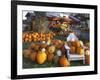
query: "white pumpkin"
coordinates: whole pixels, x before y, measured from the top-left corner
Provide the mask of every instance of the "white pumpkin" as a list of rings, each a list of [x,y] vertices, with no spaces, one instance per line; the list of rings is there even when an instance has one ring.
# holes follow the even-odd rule
[[[57,52],[56,52],[58,56],[61,56],[62,54],[61,50],[57,50]]]

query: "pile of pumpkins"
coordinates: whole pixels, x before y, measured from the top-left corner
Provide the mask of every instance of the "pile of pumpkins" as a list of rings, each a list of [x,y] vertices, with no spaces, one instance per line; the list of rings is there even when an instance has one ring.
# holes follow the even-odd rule
[[[54,36],[55,34],[52,32],[45,34],[47,33],[43,33],[31,32],[33,33],[28,32],[24,32],[22,36],[23,40],[23,42],[30,42],[34,41],[35,42],[40,41],[44,41],[51,40]]]
[[[76,40],[74,41],[69,41],[68,44],[70,47],[70,53],[72,54],[76,54],[83,55],[84,53],[85,57],[85,64],[88,64],[89,66],[90,62],[90,46],[89,42],[88,42],[84,44],[83,43],[82,41]]]
[[[32,61],[37,63],[41,65],[44,64],[46,63],[44,62],[53,62],[58,64],[59,66],[64,67],[70,66],[70,63],[67,59],[64,53],[63,55],[62,52],[60,50],[56,49],[57,46],[53,44],[58,44],[56,43],[51,44],[53,45],[42,44],[38,44],[40,45],[33,43],[31,43],[28,49],[23,50],[23,56],[26,58],[30,59]]]
[[[83,45],[83,41],[77,40],[73,41],[69,41],[68,44],[68,45],[70,48],[70,53],[72,54],[76,54],[83,55],[85,50],[84,51]]]

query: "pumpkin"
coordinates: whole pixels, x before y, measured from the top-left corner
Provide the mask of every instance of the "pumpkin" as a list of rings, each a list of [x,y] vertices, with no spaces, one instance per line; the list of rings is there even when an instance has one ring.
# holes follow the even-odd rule
[[[62,51],[61,50],[57,50],[56,52],[58,56],[61,56],[62,55]]]
[[[35,44],[34,50],[37,51],[41,48],[40,47],[38,44]]]
[[[40,35],[40,39],[41,41],[45,41],[46,37],[45,39],[45,34],[41,33]]]
[[[54,57],[54,54],[52,53],[48,53],[47,56],[47,61],[52,62]]]
[[[56,46],[56,49],[61,49],[63,45],[63,43],[60,43],[54,46]]]
[[[35,61],[36,60],[36,56],[37,52],[32,52],[34,53],[30,54],[30,60]]]
[[[42,64],[46,61],[47,57],[46,53],[44,52],[46,51],[39,51],[37,54],[36,59],[38,64]]]
[[[78,47],[77,49],[77,53],[81,55],[85,54],[84,53],[84,49],[82,47]]]
[[[55,47],[54,45],[48,47],[48,52],[50,53],[54,53],[56,48]]]
[[[34,43],[31,43],[29,47],[29,49],[34,49],[35,45]]]
[[[62,56],[61,56],[59,60],[59,64],[61,67],[65,67],[70,66],[70,64],[66,57],[64,56],[66,55]]]
[[[33,37],[30,35],[27,37],[30,39]]]
[[[25,58],[29,58],[32,52],[31,50],[25,49],[27,50],[23,50],[23,54]]]
[[[31,42],[33,40],[31,38],[27,41]]]
[[[41,44],[40,47],[43,48],[47,48],[48,45],[46,44]]]
[[[25,42],[28,42],[29,39],[27,38],[25,38]]]
[[[85,63],[89,65],[90,63],[90,52],[91,51],[87,50],[85,52]]]
[[[70,46],[70,53],[73,53],[71,54],[75,53],[76,49],[74,46]]]
[[[35,33],[31,36],[33,36],[33,40],[36,41],[38,40],[39,36],[39,34],[37,33]]]
[[[80,44],[80,41],[72,41],[72,46],[78,47],[82,46]]]

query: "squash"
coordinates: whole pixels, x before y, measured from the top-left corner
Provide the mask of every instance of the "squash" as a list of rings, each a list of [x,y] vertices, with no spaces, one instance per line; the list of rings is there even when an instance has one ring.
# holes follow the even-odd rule
[[[31,50],[25,49],[27,50],[23,50],[23,55],[25,58],[29,58],[32,52]]]
[[[37,52],[32,52],[34,53],[30,54],[30,60],[35,61],[36,60],[36,56]]]
[[[70,64],[66,57],[65,56],[64,54],[63,56],[61,56],[59,60],[59,64],[61,67],[65,67],[70,66]]]
[[[36,59],[38,64],[42,64],[46,61],[47,57],[47,53],[46,55],[45,51],[39,51],[37,54]]]
[[[52,53],[48,53],[47,56],[47,61],[52,62],[54,57],[54,54]]]
[[[70,46],[70,53],[72,54],[76,52],[76,48],[74,46]]]
[[[85,54],[84,53],[84,49],[82,47],[78,47],[77,49],[77,53],[81,55]]]
[[[56,48],[55,47],[54,45],[48,47],[48,52],[50,53],[54,53]]]

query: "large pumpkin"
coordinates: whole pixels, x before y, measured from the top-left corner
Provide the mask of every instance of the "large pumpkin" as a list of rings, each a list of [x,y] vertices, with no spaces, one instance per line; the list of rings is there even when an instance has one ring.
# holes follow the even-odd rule
[[[76,47],[72,46],[70,46],[70,53],[73,53],[71,54],[75,53],[76,49]]]
[[[54,54],[52,53],[48,53],[47,56],[47,60],[50,62],[52,62],[54,57]]]
[[[85,54],[84,53],[84,49],[82,47],[78,47],[77,49],[77,53],[81,55]]]
[[[46,61],[47,57],[46,53],[43,51],[39,51],[36,57],[37,61],[38,64],[42,64]]]
[[[29,58],[32,52],[31,50],[25,49],[27,50],[23,50],[23,54],[25,58]]]
[[[59,60],[59,64],[61,67],[65,67],[70,66],[70,64],[66,57],[64,56],[66,55],[62,56],[61,57]]]

